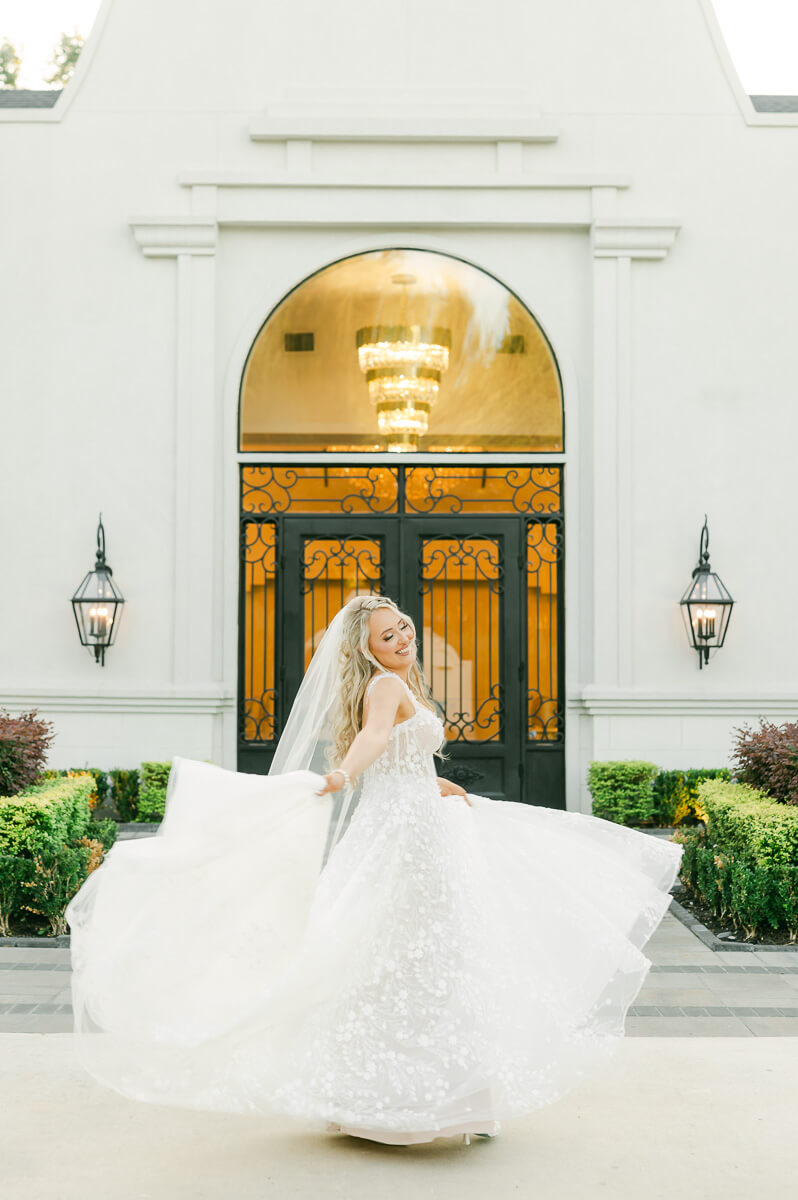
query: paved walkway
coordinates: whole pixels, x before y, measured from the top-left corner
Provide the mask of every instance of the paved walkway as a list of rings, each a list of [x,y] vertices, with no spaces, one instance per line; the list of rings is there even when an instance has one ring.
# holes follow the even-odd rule
[[[798,953],[787,951],[751,952],[729,951],[713,952],[669,912],[645,948],[653,966],[627,1018],[626,1030],[628,1037],[720,1037],[798,1036]],[[2,946],[0,950],[0,1032],[51,1033],[69,1032],[72,1026],[68,948],[21,948]]]

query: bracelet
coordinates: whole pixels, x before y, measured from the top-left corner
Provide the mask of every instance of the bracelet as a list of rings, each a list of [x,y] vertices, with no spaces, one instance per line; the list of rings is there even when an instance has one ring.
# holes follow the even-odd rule
[[[346,771],[341,768],[336,768],[330,773],[335,774],[337,773],[342,775],[344,780],[344,786],[351,786],[351,780],[349,775]]]

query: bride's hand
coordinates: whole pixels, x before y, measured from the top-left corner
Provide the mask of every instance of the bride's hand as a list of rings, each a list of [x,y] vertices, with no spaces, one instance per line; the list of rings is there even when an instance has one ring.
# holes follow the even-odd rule
[[[336,792],[344,786],[345,779],[341,772],[335,771],[324,776],[326,786],[315,794],[322,796],[326,794]]]
[[[472,803],[464,788],[450,780],[439,777],[436,780],[442,796],[460,796],[465,799],[468,805],[472,807]]]

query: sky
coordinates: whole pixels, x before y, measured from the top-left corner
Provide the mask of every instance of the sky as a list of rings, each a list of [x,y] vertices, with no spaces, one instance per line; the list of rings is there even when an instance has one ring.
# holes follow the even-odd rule
[[[783,94],[798,95],[798,0],[713,0],[719,21],[745,90],[752,94]],[[54,47],[61,33],[77,30],[86,38],[89,34],[101,0],[0,0],[0,40],[7,38],[20,50],[23,64],[19,79],[19,87],[45,88],[44,78],[50,71],[48,64]]]

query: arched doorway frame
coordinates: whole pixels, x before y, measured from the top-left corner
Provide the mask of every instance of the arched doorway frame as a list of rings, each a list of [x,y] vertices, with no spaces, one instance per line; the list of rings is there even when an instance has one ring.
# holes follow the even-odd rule
[[[225,462],[225,637],[224,646],[225,678],[233,682],[237,695],[238,675],[238,629],[239,505],[239,472],[241,463],[275,464],[297,462],[297,453],[242,452],[239,448],[241,389],[246,364],[259,333],[286,298],[313,277],[334,264],[359,255],[393,249],[425,251],[456,259],[495,280],[518,300],[536,324],[549,347],[558,371],[563,411],[563,451],[520,454],[490,453],[458,454],[458,461],[465,465],[513,463],[554,465],[574,462],[577,430],[574,414],[578,402],[575,373],[538,310],[529,303],[520,289],[470,255],[448,243],[446,238],[417,235],[408,238],[406,230],[403,237],[347,239],[344,245],[336,238],[335,252],[319,262],[318,252],[310,270],[303,271],[299,265],[289,286],[282,288],[277,280],[271,280],[262,304],[251,307],[248,319],[242,326],[228,364],[224,388]],[[563,523],[569,527],[569,541],[575,533],[569,515],[579,507],[578,472],[571,470],[563,500]],[[568,666],[573,651],[571,630],[565,621],[563,633],[564,672],[562,678],[562,704],[566,705]],[[563,614],[569,607],[567,595],[580,585],[569,555],[565,560]],[[403,463],[429,465],[452,461],[443,454],[421,453],[401,455]],[[301,454],[302,462],[350,462],[353,455],[317,453]],[[237,747],[237,721],[227,725],[226,758],[235,763]],[[373,464],[396,461],[396,455],[387,453],[357,456],[358,460]],[[571,738],[565,738],[565,778],[574,767],[568,763]],[[572,492],[570,476],[575,476]]]

